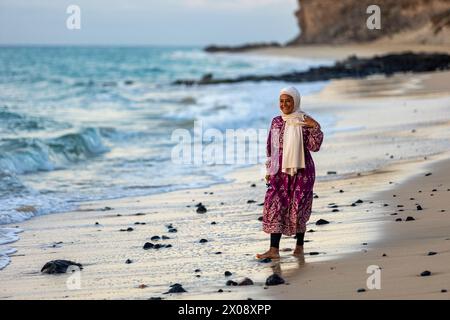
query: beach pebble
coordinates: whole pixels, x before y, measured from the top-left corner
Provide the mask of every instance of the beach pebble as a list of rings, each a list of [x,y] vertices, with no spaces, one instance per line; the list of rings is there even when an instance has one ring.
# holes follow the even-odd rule
[[[153,240],[160,240],[160,237],[158,236],[152,236],[151,239],[151,240],[155,241]]]
[[[144,250],[146,250],[150,249],[154,247],[154,244],[149,242],[146,242],[143,247]]]
[[[228,280],[226,283],[226,286],[237,286],[238,284],[238,283],[232,280]]]
[[[219,252],[215,252],[215,254],[222,254],[222,252],[218,251]]]
[[[403,221],[402,220],[401,218],[398,218],[394,221],[399,222]]]
[[[254,283],[250,278],[246,277],[243,280],[238,283],[238,286],[241,286],[254,285]]]
[[[442,288],[441,293],[446,293],[447,291],[447,289],[443,289]]]
[[[247,204],[255,203],[257,201],[253,200],[249,200],[248,199]]]
[[[429,251],[427,255],[429,256],[432,256],[437,254],[437,252],[430,251],[430,253]]]
[[[363,288],[360,288],[356,291],[359,293],[360,293],[367,291]]]
[[[408,216],[405,221],[413,221],[416,219],[410,216]]]
[[[431,274],[431,272],[427,270],[425,271],[423,271],[420,275],[420,276],[425,277],[426,276],[430,276]]]
[[[418,211],[423,210],[423,209],[420,205],[416,205],[418,206],[416,207]]]
[[[327,175],[337,174],[337,172],[335,171],[327,171]]]
[[[205,243],[209,241],[206,239],[201,239],[200,238],[199,243]]]
[[[310,252],[309,255],[318,255],[321,253],[317,252]]]
[[[132,260],[128,259],[127,259],[125,263],[127,264],[131,264],[132,262]]]
[[[182,286],[181,284],[177,283],[172,285],[171,284],[169,291],[168,291],[163,294],[174,293],[180,293],[187,292]]]
[[[332,212],[339,212],[341,210],[337,209],[333,209]]]
[[[201,269],[195,269],[194,272],[197,272],[195,273],[200,272],[201,272]]]
[[[261,217],[258,217],[258,221],[263,221],[263,216],[259,216]]]
[[[275,273],[273,274],[267,278],[265,284],[268,286],[273,286],[283,284],[285,283],[285,280],[279,275]]]
[[[256,183],[255,185],[254,183],[249,186],[251,187],[256,187]]]
[[[82,265],[78,263],[72,261],[66,260],[53,260],[48,262],[42,267],[41,271],[42,273],[53,274],[66,273],[67,269],[71,266],[75,266],[81,269],[83,269]]]
[[[211,225],[216,225],[217,224],[214,220],[213,222],[212,220]]]
[[[177,229],[176,228],[172,228],[167,231],[170,233],[176,233],[177,231]]]
[[[170,237],[163,235],[162,238],[163,240],[172,239]]]
[[[319,219],[316,223],[316,225],[322,225],[329,224],[330,222],[324,219]]]
[[[387,257],[387,254],[383,253],[382,257],[383,255],[383,257]]]
[[[363,203],[363,200],[359,199],[354,203],[361,204],[359,203]]]
[[[343,193],[345,191],[341,189],[341,190],[338,191],[341,193]]]
[[[206,207],[204,205],[200,205],[199,207],[198,205],[196,212],[200,214],[206,213],[207,211]]]
[[[95,225],[99,225],[99,222],[95,222]]]
[[[429,173],[425,174],[425,176],[431,176],[432,174],[433,173]]]
[[[223,291],[224,290],[220,289],[216,292],[222,293]]]

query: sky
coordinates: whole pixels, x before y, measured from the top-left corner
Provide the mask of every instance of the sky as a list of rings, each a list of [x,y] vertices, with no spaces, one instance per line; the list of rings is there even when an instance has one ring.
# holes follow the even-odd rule
[[[120,45],[234,45],[252,42],[264,42],[275,41],[283,43],[292,39],[300,32],[294,14],[298,7],[298,0],[122,0],[0,0],[0,44],[27,44]],[[66,22],[70,15],[66,11],[70,5],[77,5],[80,9],[80,29],[67,29]]]

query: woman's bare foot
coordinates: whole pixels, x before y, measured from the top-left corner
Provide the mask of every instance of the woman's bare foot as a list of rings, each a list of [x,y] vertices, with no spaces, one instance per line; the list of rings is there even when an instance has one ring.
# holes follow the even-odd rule
[[[304,250],[303,246],[301,246],[297,245],[293,253],[293,256],[299,257],[304,256]]]
[[[279,249],[277,248],[271,247],[268,251],[262,254],[256,254],[256,258],[259,259],[263,259],[267,258],[274,259],[279,259],[280,257],[279,253]]]

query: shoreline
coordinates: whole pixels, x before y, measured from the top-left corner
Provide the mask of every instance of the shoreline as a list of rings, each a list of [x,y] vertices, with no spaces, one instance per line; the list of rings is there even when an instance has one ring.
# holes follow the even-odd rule
[[[268,236],[261,231],[258,219],[262,211],[260,204],[266,190],[258,166],[238,170],[228,175],[232,182],[203,188],[174,191],[150,196],[91,202],[84,205],[77,211],[36,217],[19,224],[24,231],[14,246],[19,251],[12,255],[12,263],[0,272],[2,282],[1,299],[147,299],[154,296],[170,299],[229,299],[260,298],[270,294],[270,298],[293,297],[288,293],[275,291],[288,288],[295,291],[301,286],[296,277],[304,271],[302,262],[290,256],[289,252],[282,253],[281,264],[262,264],[255,260],[254,253],[263,251],[268,243]],[[412,77],[399,75],[389,79],[379,79],[375,97],[368,97],[366,88],[373,84],[373,80],[355,80],[333,81],[319,94],[304,99],[313,112],[327,112],[341,104],[345,104],[337,120],[337,128],[353,126],[356,118],[366,124],[365,131],[336,131],[331,142],[324,145],[329,155],[313,154],[317,169],[323,172],[327,170],[326,161],[355,145],[360,153],[373,152],[380,157],[380,169],[336,180],[316,181],[315,191],[320,198],[314,199],[313,212],[308,228],[319,232],[307,233],[306,254],[319,251],[319,255],[306,255],[306,261],[314,268],[331,263],[357,263],[348,256],[368,248],[361,248],[361,242],[374,243],[381,239],[386,217],[379,214],[375,197],[370,196],[377,185],[382,192],[386,187],[386,179],[397,177],[400,171],[390,168],[408,163],[412,173],[420,164],[421,149],[415,154],[414,150],[400,148],[399,152],[385,149],[393,144],[391,139],[396,138],[401,146],[411,142],[400,138],[412,135],[411,128],[417,128],[417,139],[434,139],[437,132],[448,127],[448,120],[441,115],[448,101],[445,86],[431,93],[436,77],[447,79],[450,73],[445,72]],[[67,259],[82,263],[85,267],[81,274],[83,286],[81,290],[66,290],[66,276],[41,275],[39,271],[44,263],[53,259]],[[174,248],[157,251],[143,251],[142,246],[151,236],[165,234],[165,225],[173,221],[178,230],[168,241]],[[370,120],[383,114],[399,96],[409,102],[403,106],[396,106],[397,112],[391,119],[384,119],[386,128],[393,128],[382,139],[366,140],[381,128]],[[263,284],[266,277],[281,268],[291,285],[265,290]],[[341,159],[342,167],[334,167],[340,174],[345,173],[345,165],[365,160],[361,155],[348,152]],[[252,278],[256,285],[247,287],[227,287],[224,282],[229,279],[236,280],[245,276]],[[162,294],[175,281],[184,284],[189,294],[167,296]],[[209,210],[205,215],[196,214],[194,204],[203,202]],[[313,224],[320,218],[331,220],[331,225],[317,227]],[[283,237],[281,248],[292,247],[294,240]],[[332,202],[339,204],[340,212],[330,215]],[[365,202],[353,208],[350,204],[361,198]],[[327,297],[328,291],[317,292],[317,298]],[[229,269],[233,274],[231,278],[224,277],[223,272]],[[417,108],[418,112],[404,114],[404,110]],[[206,245],[197,243],[200,238],[208,238]],[[122,232],[118,230],[129,227],[133,228],[133,232]],[[401,159],[407,152],[414,160]],[[367,141],[374,141],[373,145],[363,148]],[[395,83],[399,91],[388,89]],[[131,259],[133,264],[125,264],[125,259]],[[362,217],[359,210],[368,210]],[[431,158],[449,155],[441,153]],[[425,108],[422,103],[432,101]],[[318,276],[325,277],[325,269]],[[355,292],[352,286],[347,294]],[[383,159],[385,150],[390,154]],[[226,292],[217,293],[220,288]],[[195,273],[197,267],[201,272]]]

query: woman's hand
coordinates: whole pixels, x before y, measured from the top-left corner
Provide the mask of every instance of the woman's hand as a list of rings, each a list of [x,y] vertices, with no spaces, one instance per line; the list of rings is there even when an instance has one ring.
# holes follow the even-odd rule
[[[310,116],[306,115],[305,114],[304,121],[307,127],[313,128],[315,127],[319,127],[320,129],[320,124],[312,118]]]

